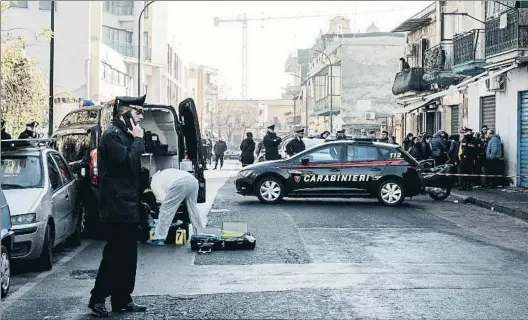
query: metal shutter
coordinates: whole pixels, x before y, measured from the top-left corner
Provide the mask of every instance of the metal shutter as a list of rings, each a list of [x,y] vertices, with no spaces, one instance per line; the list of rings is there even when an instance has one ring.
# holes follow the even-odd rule
[[[451,134],[458,134],[460,130],[459,112],[460,110],[459,106],[452,106],[451,109]]]
[[[522,92],[520,96],[520,102],[519,137],[519,167],[520,183],[521,187],[528,187],[528,92]]]
[[[480,110],[480,127],[487,125],[488,129],[492,129],[495,130],[495,125],[496,103],[496,98],[494,94],[493,96],[481,97]],[[481,128],[476,128],[474,129],[478,130]]]

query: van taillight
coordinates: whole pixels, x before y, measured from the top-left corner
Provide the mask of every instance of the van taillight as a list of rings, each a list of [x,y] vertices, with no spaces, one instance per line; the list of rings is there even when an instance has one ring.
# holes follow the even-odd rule
[[[90,153],[90,161],[89,165],[90,179],[90,183],[93,185],[97,185],[98,181],[98,176],[97,157],[97,149],[93,149]]]

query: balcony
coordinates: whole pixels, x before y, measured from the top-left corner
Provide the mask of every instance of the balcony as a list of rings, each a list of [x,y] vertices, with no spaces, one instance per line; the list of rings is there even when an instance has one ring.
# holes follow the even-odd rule
[[[103,11],[114,15],[121,16],[133,16],[134,14],[134,1],[104,1],[103,7]]]
[[[485,30],[481,29],[475,29],[464,33],[455,35],[454,38],[454,55],[453,66],[452,68],[455,73],[467,76],[475,76],[485,71],[484,67],[485,63]]]
[[[448,41],[432,47],[426,50],[424,54],[424,74],[423,78],[427,83],[443,85],[444,86],[449,86],[456,83],[464,77],[456,74],[452,71],[454,55],[453,52],[453,42]]]
[[[485,28],[485,50],[486,64],[491,65],[525,56],[528,51],[528,8],[506,10],[501,16],[486,21]]]
[[[138,58],[138,46],[125,42],[116,41],[109,39],[103,39],[103,42],[109,46],[116,51],[122,54],[123,56],[131,58]],[[141,55],[142,60],[151,60],[151,48],[143,45]]]
[[[414,67],[409,70],[403,71],[398,72],[395,77],[394,82],[392,89],[393,95],[398,95],[410,92],[414,92],[417,93],[426,91],[429,87],[423,79],[425,69],[421,68]]]
[[[332,101],[332,112],[330,109],[330,96],[327,96],[315,102],[312,114],[316,116],[325,116],[323,117],[329,116],[332,114],[337,116],[340,112],[341,104],[341,97],[339,96],[333,96]]]

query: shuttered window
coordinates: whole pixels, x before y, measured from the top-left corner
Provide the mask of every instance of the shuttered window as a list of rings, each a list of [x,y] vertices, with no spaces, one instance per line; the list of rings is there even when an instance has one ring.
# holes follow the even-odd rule
[[[458,106],[452,106],[451,109],[451,134],[458,134],[460,130],[460,115],[459,110],[460,112],[460,107]]]
[[[495,124],[496,106],[496,98],[494,94],[493,96],[481,97],[480,106],[480,128],[474,128],[479,129],[485,125],[490,129],[496,130]]]

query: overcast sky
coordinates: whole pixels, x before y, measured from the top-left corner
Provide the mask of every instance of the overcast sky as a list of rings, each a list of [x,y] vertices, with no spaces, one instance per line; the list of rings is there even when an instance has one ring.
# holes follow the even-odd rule
[[[242,23],[224,23],[215,28],[213,22],[215,16],[225,19],[232,19],[245,14],[250,18],[277,17],[296,17],[329,15],[322,17],[285,19],[285,20],[252,21],[248,22],[248,97],[253,98],[280,98],[281,89],[287,82],[284,70],[285,62],[290,53],[298,49],[311,47],[321,28],[325,33],[328,29],[331,16],[342,15],[351,20],[351,29],[363,32],[372,22],[383,31],[389,31],[403,21],[427,6],[432,1],[247,1],[197,2],[187,1],[176,1],[171,3],[171,23],[170,28],[174,28],[181,50],[182,59],[195,63],[208,65],[220,69],[220,82],[229,87],[235,96],[240,95],[242,72]],[[394,60],[397,65],[399,56]]]

